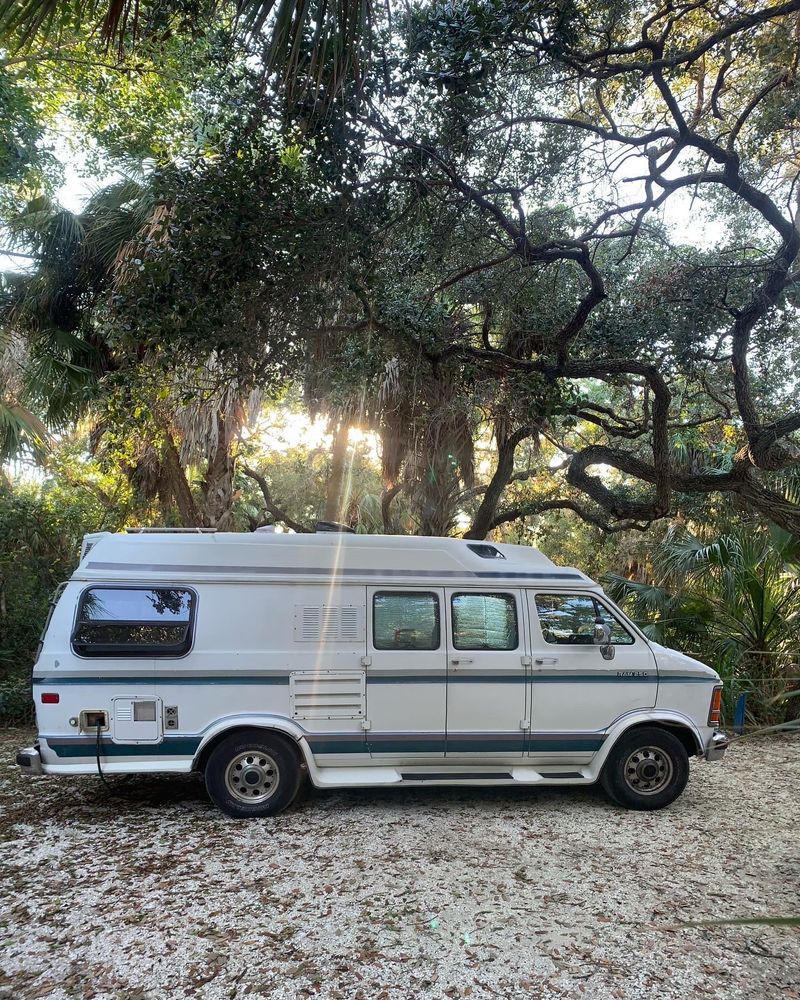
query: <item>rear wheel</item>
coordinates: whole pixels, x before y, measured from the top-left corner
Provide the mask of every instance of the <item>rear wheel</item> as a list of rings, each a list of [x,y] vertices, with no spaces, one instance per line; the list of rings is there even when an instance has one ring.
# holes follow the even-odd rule
[[[683,792],[688,780],[689,766],[687,751],[679,739],[668,731],[654,727],[642,727],[622,736],[614,746],[603,768],[601,783],[612,800],[628,808],[642,810],[658,810],[670,804]]]
[[[224,738],[212,751],[205,768],[205,781],[210,799],[227,815],[238,818],[255,818],[280,813],[295,800],[301,784],[302,772],[297,753],[286,738],[274,733],[254,729],[238,731]]]

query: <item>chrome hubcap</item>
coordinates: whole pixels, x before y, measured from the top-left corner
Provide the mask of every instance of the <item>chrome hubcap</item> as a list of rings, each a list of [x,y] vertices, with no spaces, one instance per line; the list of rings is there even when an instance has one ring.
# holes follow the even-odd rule
[[[279,770],[273,758],[261,751],[249,750],[235,756],[229,764],[225,773],[225,782],[228,790],[237,800],[248,803],[261,803],[274,794],[279,784]]]
[[[627,759],[624,766],[624,774],[626,782],[631,789],[641,794],[652,795],[664,789],[669,783],[673,774],[673,765],[670,757],[660,748],[650,746],[636,749]]]

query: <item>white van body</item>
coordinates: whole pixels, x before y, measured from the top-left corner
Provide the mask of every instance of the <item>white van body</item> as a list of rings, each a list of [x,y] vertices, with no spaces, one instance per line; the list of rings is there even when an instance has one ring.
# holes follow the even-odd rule
[[[87,535],[80,563],[55,604],[32,675],[39,744],[19,754],[19,764],[30,774],[185,772],[202,769],[219,740],[237,730],[257,728],[284,734],[297,750],[303,768],[317,787],[436,784],[589,784],[597,780],[614,745],[634,727],[657,726],[679,737],[690,756],[719,759],[728,743],[709,720],[712,694],[721,681],[713,668],[649,641],[592,580],[576,569],[558,567],[534,548],[454,539],[345,534],[218,533],[146,531]],[[603,649],[590,637],[593,623],[610,621]]]

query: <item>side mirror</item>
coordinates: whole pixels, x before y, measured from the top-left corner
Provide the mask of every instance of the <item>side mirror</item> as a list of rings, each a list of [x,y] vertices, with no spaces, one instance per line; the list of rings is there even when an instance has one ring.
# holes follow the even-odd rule
[[[600,647],[601,656],[606,660],[612,660],[615,656],[615,646],[611,644],[611,629],[609,625],[604,623],[598,619],[595,624],[593,634],[593,642]]]
[[[593,634],[593,642],[597,645],[608,645],[610,642],[611,634],[611,630],[610,626],[599,621],[595,623]]]

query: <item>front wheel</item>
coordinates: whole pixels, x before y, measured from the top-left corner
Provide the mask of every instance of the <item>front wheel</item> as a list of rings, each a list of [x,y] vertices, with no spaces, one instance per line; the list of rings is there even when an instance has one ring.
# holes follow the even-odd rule
[[[656,810],[668,806],[683,792],[688,780],[689,764],[687,751],[679,739],[668,731],[653,727],[637,728],[620,738],[611,751],[601,774],[601,783],[611,799],[622,806],[639,810]]]
[[[227,815],[237,818],[256,818],[280,813],[292,803],[298,794],[302,778],[300,763],[296,752],[284,736],[255,729],[235,732],[224,738],[211,753],[205,768],[205,782],[210,799]]]

